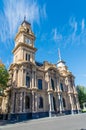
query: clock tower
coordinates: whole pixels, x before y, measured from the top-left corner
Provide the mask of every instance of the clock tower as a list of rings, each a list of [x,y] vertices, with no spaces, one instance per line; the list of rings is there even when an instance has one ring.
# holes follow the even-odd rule
[[[18,63],[21,62],[26,61],[30,62],[35,63],[35,53],[37,49],[34,47],[35,36],[33,32],[32,33],[31,24],[30,23],[25,20],[24,20],[20,26],[18,30],[18,33],[16,34],[15,41],[15,47],[13,51],[14,57],[14,63]]]

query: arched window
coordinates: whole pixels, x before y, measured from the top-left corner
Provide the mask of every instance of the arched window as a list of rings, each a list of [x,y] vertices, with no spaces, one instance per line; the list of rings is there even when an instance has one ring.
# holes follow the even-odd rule
[[[64,84],[60,83],[60,88],[63,92],[63,85]]]
[[[54,80],[52,78],[51,81],[51,85],[53,90],[55,90],[54,84]]]
[[[43,108],[43,98],[41,97],[39,97],[39,108]]]
[[[53,98],[53,103],[54,111],[56,111],[56,102],[54,96]]]
[[[25,99],[25,108],[28,109],[30,108],[30,100],[29,96],[26,96]]]
[[[66,106],[65,99],[63,97],[63,106],[65,109]]]
[[[26,86],[29,87],[30,87],[30,78],[27,74],[26,76]]]
[[[38,89],[42,90],[42,79],[38,79]]]

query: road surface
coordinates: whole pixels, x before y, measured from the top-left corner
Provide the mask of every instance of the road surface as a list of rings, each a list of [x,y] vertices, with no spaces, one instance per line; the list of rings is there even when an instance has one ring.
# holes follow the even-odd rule
[[[0,130],[86,130],[86,114],[78,114],[74,115],[69,115],[65,116],[55,117],[50,118],[49,116],[49,118],[45,118],[33,120],[26,121],[18,123],[12,124],[7,124],[3,126],[0,126]]]

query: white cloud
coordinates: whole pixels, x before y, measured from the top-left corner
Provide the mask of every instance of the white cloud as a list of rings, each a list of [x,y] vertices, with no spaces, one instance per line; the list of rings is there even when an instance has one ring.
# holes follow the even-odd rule
[[[79,23],[81,22],[75,19],[77,18],[73,17],[71,18],[70,18],[68,23],[66,25],[62,25],[64,26],[59,29],[61,30],[57,32],[57,28],[51,30],[53,30],[52,33],[53,31],[52,35],[53,41],[59,43],[61,46],[61,43],[63,47],[66,47],[68,45],[72,46],[70,45],[77,45],[86,44],[86,34],[85,23],[85,19],[83,19],[82,18],[81,23]],[[64,32],[65,30],[65,34]]]
[[[58,43],[62,38],[62,34],[61,34],[57,32],[57,28],[53,28],[55,29],[52,29],[52,37],[55,43],[56,41]]]
[[[81,26],[81,27],[82,32],[85,28],[85,19],[82,19]]]
[[[5,1],[2,1],[4,2],[3,5],[4,3],[3,11],[0,11],[0,15],[1,19],[0,24],[0,33],[1,41],[4,42],[8,41],[9,39],[10,41],[11,42],[10,38],[11,39],[13,39],[17,30],[18,27],[21,22],[23,21],[24,17],[25,15],[28,22],[29,21],[32,25],[32,27],[34,23],[39,24],[40,24],[40,19],[42,18],[46,18],[47,14],[46,16],[46,7],[44,4],[42,7],[37,3],[38,2],[33,0],[33,3],[32,0],[9,0]]]
[[[78,24],[76,20],[75,21],[75,17],[73,17],[69,19],[69,24],[73,30],[74,32],[75,34],[77,30],[77,24]]]

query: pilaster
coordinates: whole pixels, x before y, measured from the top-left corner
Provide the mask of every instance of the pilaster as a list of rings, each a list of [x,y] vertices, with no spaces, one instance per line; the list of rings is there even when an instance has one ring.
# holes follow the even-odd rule
[[[71,108],[71,114],[74,114],[73,109],[73,104],[72,95],[73,94],[69,93],[69,97]]]
[[[61,114],[63,109],[62,106],[63,108],[62,101],[61,93],[58,93],[59,106],[60,115]]]
[[[76,93],[75,96],[76,102],[77,112],[80,113],[80,107],[78,99],[78,95]]]
[[[23,106],[22,102],[23,98],[23,93],[21,91],[20,96],[20,112],[22,112],[22,106],[23,108],[22,104]]]
[[[48,96],[49,104],[49,115],[51,118],[52,114],[53,110],[54,112],[54,108],[53,104],[54,106],[53,101],[53,94],[50,92],[48,92]]]
[[[25,107],[25,103],[26,101],[25,100],[26,96],[26,92],[24,92],[23,95],[23,110],[24,114],[26,111]]]

